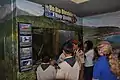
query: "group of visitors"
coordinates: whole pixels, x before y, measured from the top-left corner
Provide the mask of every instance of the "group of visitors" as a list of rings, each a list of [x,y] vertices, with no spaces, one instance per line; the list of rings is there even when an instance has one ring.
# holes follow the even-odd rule
[[[112,49],[112,47],[110,43],[106,41],[101,41],[94,49],[93,44],[93,42],[89,40],[85,41],[83,45],[84,47],[84,49],[81,48],[80,43],[79,41],[75,40],[70,40],[66,42],[65,42],[64,46],[63,44],[62,52],[57,61],[54,60],[50,61],[50,58],[47,56],[43,57],[42,62],[37,68],[37,72],[36,70],[37,76],[37,80],[120,80],[120,58],[120,54],[118,51],[117,55]]]

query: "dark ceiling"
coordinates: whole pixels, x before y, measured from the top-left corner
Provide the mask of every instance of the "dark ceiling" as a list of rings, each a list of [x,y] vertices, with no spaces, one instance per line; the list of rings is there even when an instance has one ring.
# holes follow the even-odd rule
[[[51,4],[60,8],[65,8],[63,9],[68,10],[76,14],[77,16],[82,17],[95,15],[105,13],[112,12],[120,10],[120,0],[91,0],[87,2],[79,4],[76,4],[72,2],[69,0],[28,0],[31,1],[42,4]]]

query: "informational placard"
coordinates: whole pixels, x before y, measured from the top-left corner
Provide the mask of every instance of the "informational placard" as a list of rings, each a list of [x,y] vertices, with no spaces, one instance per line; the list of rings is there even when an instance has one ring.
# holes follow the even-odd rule
[[[32,59],[23,59],[25,60],[20,60],[20,70],[21,72],[31,70],[32,68]]]
[[[51,5],[45,5],[45,16],[51,18],[60,20],[65,21],[72,23],[76,23],[77,21],[77,20],[74,14],[70,12],[63,9],[61,9],[55,6]]]
[[[32,36],[30,35],[21,35],[20,38],[20,46],[24,47],[25,46],[32,46]]]
[[[20,54],[21,52],[20,57],[22,59],[31,58],[32,56],[32,47],[24,47],[26,48],[23,47],[21,48],[20,49]]]
[[[18,25],[18,50],[19,64],[19,70],[20,72],[27,71],[32,69],[32,25],[29,23],[23,23],[19,22]]]

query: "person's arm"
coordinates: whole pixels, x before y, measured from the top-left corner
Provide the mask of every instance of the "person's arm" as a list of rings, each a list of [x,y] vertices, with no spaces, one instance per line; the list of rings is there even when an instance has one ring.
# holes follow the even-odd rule
[[[84,80],[84,64],[82,63],[81,65],[81,69],[79,75],[80,73],[80,80]]]
[[[94,66],[93,71],[93,80],[99,80],[101,71],[101,64],[100,63],[96,63]]]
[[[78,51],[80,52],[76,51],[77,52],[76,55],[78,58],[80,67],[79,78],[80,80],[84,80],[84,76],[83,78],[84,74],[84,54],[82,50]]]

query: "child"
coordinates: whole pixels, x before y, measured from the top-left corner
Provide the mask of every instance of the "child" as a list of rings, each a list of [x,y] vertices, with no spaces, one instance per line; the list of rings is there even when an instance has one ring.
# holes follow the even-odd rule
[[[92,80],[93,69],[93,65],[94,61],[93,62],[94,56],[94,52],[93,45],[92,41],[88,40],[84,42],[85,52],[85,63],[84,67],[85,65],[84,74],[84,79],[87,80]]]
[[[64,61],[58,65],[59,67],[59,69],[58,69],[56,78],[58,79],[62,79],[61,78],[65,80],[78,80],[79,78],[79,72],[80,68],[78,63],[75,58],[76,57],[71,56],[75,53],[74,52],[72,43],[68,43],[64,46],[63,50],[63,54],[64,52],[65,57]]]
[[[100,56],[96,62],[94,66],[93,73],[93,80],[117,80],[117,76],[113,73],[115,72],[112,72],[111,68],[112,70],[112,67],[110,65],[109,59],[110,61],[109,56],[110,55],[112,54],[112,47],[110,43],[106,41],[103,41],[99,43],[97,47],[98,47],[98,53]]]
[[[56,74],[56,69],[51,65],[50,64],[50,58],[47,56],[46,56],[42,59],[42,63],[38,66],[36,73],[37,73],[37,80],[55,80]]]

